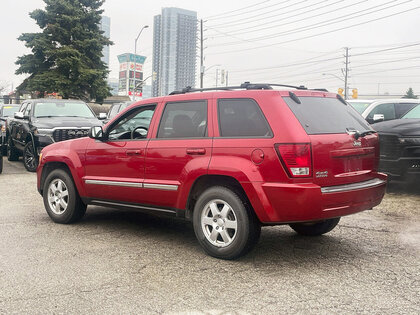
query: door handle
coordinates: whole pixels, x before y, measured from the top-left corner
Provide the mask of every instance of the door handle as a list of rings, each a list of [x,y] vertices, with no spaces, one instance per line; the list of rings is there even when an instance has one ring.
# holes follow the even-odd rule
[[[142,150],[138,150],[138,149],[136,150],[128,150],[126,151],[126,155],[131,156],[138,156],[142,154]]]
[[[204,155],[206,153],[206,149],[204,148],[187,148],[186,151],[187,154],[192,155]]]

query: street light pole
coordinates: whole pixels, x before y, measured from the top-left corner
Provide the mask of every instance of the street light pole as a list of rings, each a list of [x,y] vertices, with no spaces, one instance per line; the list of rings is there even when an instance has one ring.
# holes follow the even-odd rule
[[[142,27],[135,40],[134,60],[134,64],[133,79],[133,101],[135,101],[135,97],[136,81],[136,63],[137,57],[136,59],[137,49],[137,42],[141,34],[144,29],[149,27],[150,26],[146,25]],[[130,81],[130,78],[129,79]]]

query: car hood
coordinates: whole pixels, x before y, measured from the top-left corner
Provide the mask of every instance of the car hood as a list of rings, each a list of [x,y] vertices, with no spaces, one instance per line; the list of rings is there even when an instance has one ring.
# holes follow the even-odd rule
[[[69,128],[73,127],[77,128],[98,126],[102,126],[102,122],[96,118],[71,117],[45,117],[41,118],[34,118],[31,123],[38,128],[45,129],[52,129],[58,127],[62,128],[69,127]]]
[[[420,136],[420,119],[416,119],[399,119],[382,122],[372,125],[372,128],[379,133],[384,133],[397,134],[403,136]]]

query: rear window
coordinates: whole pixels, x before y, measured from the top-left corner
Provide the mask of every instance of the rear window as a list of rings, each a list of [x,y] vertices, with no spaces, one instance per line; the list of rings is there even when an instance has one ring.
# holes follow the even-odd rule
[[[323,134],[346,133],[346,129],[355,129],[359,131],[371,130],[368,124],[363,118],[352,106],[343,104],[342,102],[335,98],[313,97],[299,97],[301,104],[299,104],[289,97],[283,97],[284,100],[297,118],[307,133],[308,134]]]
[[[420,105],[417,105],[417,106],[413,108],[401,118],[405,119],[416,118],[416,119],[420,118]]]

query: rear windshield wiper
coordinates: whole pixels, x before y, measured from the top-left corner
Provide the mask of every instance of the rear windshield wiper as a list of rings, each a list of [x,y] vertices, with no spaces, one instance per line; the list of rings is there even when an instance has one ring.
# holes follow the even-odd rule
[[[361,137],[365,137],[367,135],[377,133],[375,130],[367,130],[360,132],[357,130],[353,128],[346,128],[346,132],[350,135],[354,135],[354,137],[356,140],[360,138]]]

